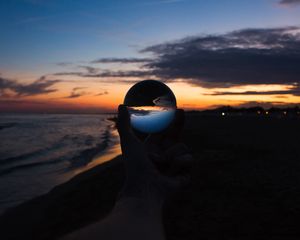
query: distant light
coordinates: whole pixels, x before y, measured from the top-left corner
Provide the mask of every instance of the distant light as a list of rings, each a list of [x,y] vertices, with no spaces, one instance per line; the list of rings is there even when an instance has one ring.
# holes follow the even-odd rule
[[[222,116],[225,116],[225,114],[226,113],[222,112]]]
[[[270,112],[266,111],[266,115],[270,114],[268,113]]]
[[[285,116],[287,113],[285,110],[284,112]]]
[[[259,114],[261,114],[261,111],[256,112]]]

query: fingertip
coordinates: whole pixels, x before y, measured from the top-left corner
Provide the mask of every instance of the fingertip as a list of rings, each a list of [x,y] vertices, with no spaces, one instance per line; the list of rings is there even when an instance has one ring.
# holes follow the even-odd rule
[[[167,138],[172,140],[173,141],[178,141],[179,136],[180,137],[182,130],[184,126],[184,118],[185,120],[184,114],[184,110],[182,109],[176,109],[174,120],[165,133],[165,136],[167,136]]]
[[[118,107],[118,116],[124,118],[129,118],[129,114],[127,106],[123,104],[120,104]]]
[[[182,175],[180,179],[181,187],[184,187],[188,185],[191,181],[191,175],[185,174],[187,175]]]
[[[184,114],[185,110],[184,112],[184,109],[178,109],[180,108],[176,109],[176,112],[179,114]]]
[[[123,113],[128,111],[127,106],[123,104],[120,104],[118,107],[118,111],[119,113]]]
[[[177,124],[182,124],[184,123],[185,115],[185,111],[182,109],[177,109],[176,112],[176,120]]]
[[[130,119],[128,110],[126,105],[124,105],[122,104],[118,106],[118,115],[117,124],[117,128],[119,132],[119,133],[127,131],[130,129]]]

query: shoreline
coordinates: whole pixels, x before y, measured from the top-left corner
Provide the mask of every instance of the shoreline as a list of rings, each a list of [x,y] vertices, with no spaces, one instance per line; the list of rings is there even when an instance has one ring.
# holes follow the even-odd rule
[[[104,151],[99,151],[93,156],[91,161],[90,161],[85,165],[79,168],[72,170],[71,173],[72,177],[76,177],[75,176],[91,169],[106,162],[110,161],[114,159],[121,154],[121,151],[119,139],[117,131],[115,127],[115,122],[112,118],[108,118],[105,120],[113,123],[108,126],[108,127],[105,138],[107,142],[107,146],[102,150]]]
[[[21,170],[25,167],[33,167],[33,168],[56,163],[56,162],[66,166],[60,170],[56,173],[56,177],[52,179],[50,174],[48,178],[47,175],[42,176],[41,183],[45,183],[43,186],[43,191],[39,190],[35,191],[29,193],[26,198],[21,198],[24,196],[20,194],[14,198],[11,198],[3,196],[3,203],[1,201],[0,216],[9,209],[17,206],[25,202],[40,196],[46,194],[51,191],[55,187],[65,183],[75,176],[84,172],[98,165],[111,160],[120,154],[120,148],[118,135],[116,130],[114,121],[110,120],[110,116],[106,116],[108,117],[102,120],[105,127],[105,132],[101,135],[99,140],[101,141],[97,146],[85,150],[80,152],[72,158],[67,162],[60,162],[56,160],[49,162],[39,162],[32,164],[25,163],[19,166],[9,168],[0,170],[0,175],[2,174],[3,177],[9,177],[8,173]],[[7,201],[7,199],[11,199],[14,201]]]

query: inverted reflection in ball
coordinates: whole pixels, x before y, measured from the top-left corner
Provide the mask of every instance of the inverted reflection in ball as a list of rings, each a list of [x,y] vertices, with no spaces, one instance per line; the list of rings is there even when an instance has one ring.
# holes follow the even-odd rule
[[[155,133],[160,132],[167,128],[173,120],[175,115],[176,109],[176,99],[173,93],[170,88],[161,82],[153,80],[147,80],[139,82],[129,89],[125,97],[124,104],[128,106],[131,122],[132,127],[137,130],[143,133]]]

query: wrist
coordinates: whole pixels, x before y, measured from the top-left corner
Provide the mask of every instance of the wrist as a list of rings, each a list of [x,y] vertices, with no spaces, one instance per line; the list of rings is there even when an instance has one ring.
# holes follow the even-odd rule
[[[160,185],[154,181],[147,179],[143,181],[126,181],[126,182],[118,197],[119,200],[129,198],[138,200],[152,204],[162,205],[164,201],[165,197],[164,191]]]
[[[151,217],[149,216],[155,217],[160,216],[162,211],[163,202],[161,199],[154,197],[136,197],[122,196],[116,203],[115,208],[114,206],[114,211],[119,212],[125,211],[135,215],[138,216],[144,217],[146,216]]]

